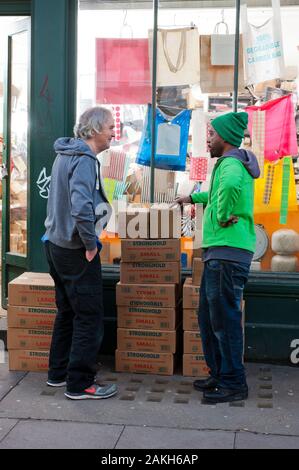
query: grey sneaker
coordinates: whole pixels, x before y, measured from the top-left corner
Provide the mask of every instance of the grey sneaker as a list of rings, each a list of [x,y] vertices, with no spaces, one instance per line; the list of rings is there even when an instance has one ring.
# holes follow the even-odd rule
[[[61,387],[66,386],[66,381],[59,381],[47,380],[47,382],[46,382],[48,386],[55,387]]]
[[[67,398],[75,400],[94,399],[103,399],[108,398],[114,396],[117,392],[118,390],[116,385],[112,384],[101,386],[95,383],[88,388],[83,391],[78,393],[66,391],[64,394]]]

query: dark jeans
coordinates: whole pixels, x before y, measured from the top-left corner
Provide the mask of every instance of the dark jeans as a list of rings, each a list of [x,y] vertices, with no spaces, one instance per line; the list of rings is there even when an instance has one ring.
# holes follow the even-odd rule
[[[239,263],[220,260],[208,260],[205,264],[200,292],[199,323],[203,346],[204,355],[212,376],[218,379],[220,387],[235,389],[241,389],[247,386],[243,361],[243,336],[241,304],[244,287],[248,279],[250,265],[243,263]]]
[[[44,244],[50,269],[50,273],[55,283],[57,311],[50,352],[48,380],[61,381],[67,379],[67,391],[72,392],[80,392],[94,383],[96,372],[96,359],[103,337],[103,301],[101,267],[100,258],[96,255],[92,261],[88,262],[85,257],[85,249],[65,249],[48,241]]]

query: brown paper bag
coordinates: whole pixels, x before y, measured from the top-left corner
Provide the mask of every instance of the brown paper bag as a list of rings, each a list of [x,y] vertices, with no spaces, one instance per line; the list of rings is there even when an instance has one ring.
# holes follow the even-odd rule
[[[229,93],[234,91],[234,66],[211,66],[211,35],[200,35],[200,86],[203,93]],[[244,86],[243,55],[242,42],[240,37],[239,69],[239,83],[238,87],[239,91],[244,91]]]

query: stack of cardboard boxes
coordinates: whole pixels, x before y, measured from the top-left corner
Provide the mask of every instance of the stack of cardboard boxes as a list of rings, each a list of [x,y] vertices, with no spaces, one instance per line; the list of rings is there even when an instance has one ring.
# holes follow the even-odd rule
[[[183,376],[191,376],[204,377],[208,375],[208,369],[203,354],[202,345],[198,323],[199,296],[201,279],[203,271],[203,264],[204,264],[200,258],[194,258],[193,263],[192,278],[187,278],[183,288],[183,319],[184,341],[183,370]]]
[[[118,230],[123,236],[125,232],[126,239],[121,240],[121,256],[120,279],[116,291],[116,300],[118,311],[118,320],[116,366],[116,371],[138,372],[168,375],[174,374],[174,357],[177,347],[177,335],[181,269],[180,268],[180,259],[181,255],[179,231],[175,232],[179,235],[174,239],[174,231],[170,230],[167,238],[161,238],[164,229],[159,219],[161,215],[156,207],[149,209],[142,208],[139,219],[144,221],[139,233],[148,237],[130,239],[130,224],[136,224],[131,217],[132,209],[127,220],[124,215],[124,230]],[[135,208],[135,216],[138,220],[139,209]],[[149,238],[151,233],[156,238]]]
[[[9,283],[8,290],[8,336],[9,370],[37,371],[47,371],[50,345],[51,344],[52,332],[56,314],[55,293],[54,284],[52,279],[49,274],[25,272],[20,276]]]

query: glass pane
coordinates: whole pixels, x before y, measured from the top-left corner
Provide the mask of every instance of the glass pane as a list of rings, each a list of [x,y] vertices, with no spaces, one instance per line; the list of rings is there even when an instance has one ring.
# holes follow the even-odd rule
[[[9,251],[19,254],[27,255],[27,149],[28,143],[27,139],[28,119],[28,34],[27,31],[12,36],[11,77],[11,86],[10,91],[11,95],[10,156],[10,242]]]
[[[119,204],[123,202],[132,203],[146,202],[149,195],[149,166],[143,166],[136,163],[136,158],[146,119],[148,106],[152,98],[152,90],[148,33],[153,27],[152,2],[147,2],[140,8],[136,2],[130,1],[125,4],[126,10],[120,5],[110,9],[104,2],[89,2],[90,9],[86,9],[84,2],[80,2],[79,20],[78,37],[78,87],[77,118],[90,106],[104,106],[112,110],[115,122],[115,138],[108,150],[99,155],[105,192],[114,210],[114,216],[110,220],[106,230],[101,236],[103,247],[101,254],[102,263],[119,263],[120,255],[120,240],[117,235],[117,216]]]

